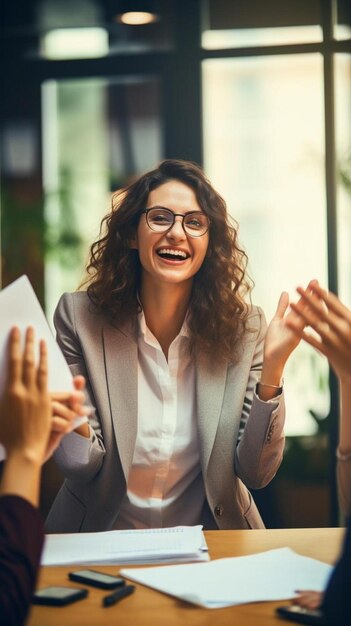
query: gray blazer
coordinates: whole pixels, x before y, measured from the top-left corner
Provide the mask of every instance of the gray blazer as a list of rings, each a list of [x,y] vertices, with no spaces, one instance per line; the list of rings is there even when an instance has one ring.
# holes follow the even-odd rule
[[[132,462],[137,430],[137,322],[114,327],[102,314],[95,311],[85,292],[63,294],[55,313],[55,323],[59,344],[74,375],[82,374],[86,377],[88,400],[97,410],[90,423],[95,433],[88,456],[72,468],[63,450],[59,449],[56,458],[66,478],[50,510],[46,525],[48,532],[104,531],[113,528],[123,499]],[[201,466],[206,495],[203,522],[205,528],[235,529],[264,528],[263,522],[248,489],[265,487],[274,476],[282,460],[284,441],[283,429],[285,413],[282,395],[269,402],[262,402],[255,393],[255,387],[260,378],[266,324],[262,310],[252,306],[249,322],[250,327],[237,349],[238,359],[232,364],[214,364],[204,357],[196,358],[196,403]]]

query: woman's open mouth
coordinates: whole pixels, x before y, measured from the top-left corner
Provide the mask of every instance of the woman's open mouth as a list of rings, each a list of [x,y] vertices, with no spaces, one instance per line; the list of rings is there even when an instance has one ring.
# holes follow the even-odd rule
[[[183,250],[166,247],[162,247],[164,248],[161,248],[156,251],[158,256],[165,260],[172,261],[177,261],[175,262],[183,261],[189,258],[190,254]]]

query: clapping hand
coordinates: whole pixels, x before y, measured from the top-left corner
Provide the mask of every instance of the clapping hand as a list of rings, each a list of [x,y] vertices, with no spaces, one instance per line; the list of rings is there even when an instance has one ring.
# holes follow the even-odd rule
[[[291,310],[287,312],[289,305],[289,297],[287,292],[283,292],[280,297],[275,314],[268,327],[265,339],[264,352],[264,360],[262,374],[262,381],[267,383],[278,384],[283,372],[285,364],[289,356],[298,345],[301,339],[301,334],[306,323],[304,319],[299,313],[305,306],[302,297],[294,307],[291,305]],[[295,329],[299,329],[300,334],[296,333]]]
[[[295,304],[291,305],[300,324],[293,320],[288,321],[289,326],[297,338],[301,338],[325,355],[329,361],[339,379],[351,382],[351,311],[344,305],[340,301],[336,295],[321,288],[317,280],[309,282],[308,291],[300,287],[297,290],[305,306],[299,310]],[[315,334],[308,333],[302,325],[312,328]]]

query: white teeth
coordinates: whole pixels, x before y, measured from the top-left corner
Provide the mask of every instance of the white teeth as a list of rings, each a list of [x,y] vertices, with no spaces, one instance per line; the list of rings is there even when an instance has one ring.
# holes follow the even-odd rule
[[[167,248],[159,250],[159,254],[166,254],[176,256],[178,256],[185,259],[187,258],[187,254],[183,251],[179,250],[168,249]]]

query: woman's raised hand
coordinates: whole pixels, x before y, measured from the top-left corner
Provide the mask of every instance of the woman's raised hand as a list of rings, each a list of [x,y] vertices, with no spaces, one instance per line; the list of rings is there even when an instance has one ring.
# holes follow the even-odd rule
[[[300,342],[301,336],[292,329],[291,323],[302,332],[305,325],[305,320],[292,309],[287,313],[289,305],[289,297],[287,292],[283,292],[280,297],[276,311],[268,327],[265,339],[264,352],[264,361],[262,375],[262,383],[278,384],[283,372],[284,367],[287,360],[290,355]],[[305,306],[301,297],[296,307],[299,312]]]

